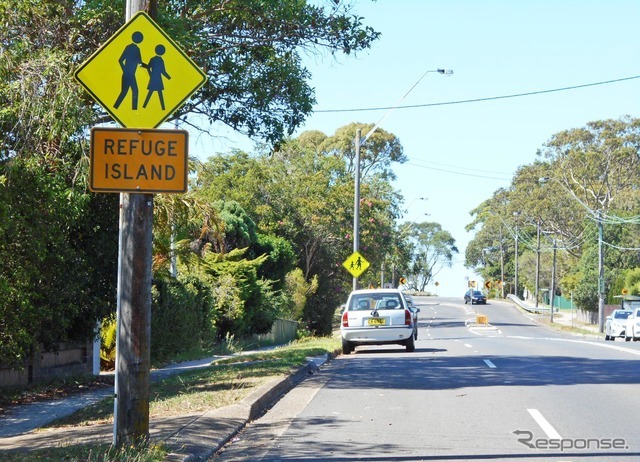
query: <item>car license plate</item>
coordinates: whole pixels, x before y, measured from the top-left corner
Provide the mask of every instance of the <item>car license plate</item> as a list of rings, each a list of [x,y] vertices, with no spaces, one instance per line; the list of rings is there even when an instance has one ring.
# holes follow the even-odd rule
[[[371,326],[381,326],[386,325],[386,320],[383,318],[371,318],[368,320],[368,324]]]

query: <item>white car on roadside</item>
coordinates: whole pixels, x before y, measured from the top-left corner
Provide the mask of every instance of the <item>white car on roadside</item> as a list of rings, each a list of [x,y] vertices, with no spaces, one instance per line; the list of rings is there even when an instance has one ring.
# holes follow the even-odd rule
[[[640,308],[635,308],[628,317],[626,321],[625,332],[625,341],[629,341],[632,339],[636,341],[640,340]]]
[[[415,349],[414,328],[414,315],[408,306],[402,291],[395,289],[366,289],[351,292],[341,319],[342,354],[350,354],[359,345],[373,345],[396,344],[404,345],[407,351],[412,353]]]
[[[605,324],[605,340],[609,340],[613,341],[617,337],[624,337],[625,335],[626,325],[628,317],[632,314],[632,310],[617,309],[612,312],[610,316],[607,316]]]

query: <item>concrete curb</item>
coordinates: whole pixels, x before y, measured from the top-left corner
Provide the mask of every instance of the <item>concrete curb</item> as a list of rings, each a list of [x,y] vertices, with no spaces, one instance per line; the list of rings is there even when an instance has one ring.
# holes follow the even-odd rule
[[[335,357],[339,353],[335,352],[324,357],[319,361],[315,359],[309,359],[306,365],[302,367],[292,374],[283,378],[275,379],[260,387],[244,399],[240,403],[222,408],[209,411],[197,417],[174,433],[170,438],[164,441],[171,451],[165,460],[172,462],[194,462],[207,460],[211,457],[241,431],[247,423],[261,416],[284,395],[309,376],[316,372],[320,365]]]
[[[598,332],[598,326],[579,323],[572,325],[560,314],[555,318],[554,324],[560,326],[571,327],[585,331],[584,333],[574,332],[569,332],[571,335],[584,337],[595,340],[602,339],[604,334]],[[554,326],[541,321],[532,315],[550,315],[550,308],[543,308],[536,311],[533,311],[522,306],[522,303],[518,303],[518,299],[511,295],[507,298],[512,301],[512,305],[522,310],[522,314],[526,316],[530,320],[541,326],[557,331]],[[554,313],[558,313],[557,309]]]

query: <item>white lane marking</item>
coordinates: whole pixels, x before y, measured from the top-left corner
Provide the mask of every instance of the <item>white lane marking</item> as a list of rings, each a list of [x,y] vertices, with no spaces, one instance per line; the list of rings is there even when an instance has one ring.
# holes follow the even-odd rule
[[[485,337],[495,338],[496,337],[502,337],[502,331],[498,329],[487,331],[483,329],[487,329],[485,328],[480,328],[480,330],[476,329],[472,327],[469,327],[469,332],[470,332],[478,336]]]
[[[464,345],[465,347],[472,348],[472,345],[465,343]]]
[[[485,359],[484,362],[489,368],[496,368],[495,364],[493,364],[491,360],[489,360]]]
[[[549,439],[562,440],[562,438],[558,432],[553,427],[542,415],[537,409],[526,409],[532,417],[549,438]]]
[[[640,351],[631,349],[630,348],[620,347],[609,344],[584,340],[578,340],[558,338],[527,337],[525,336],[506,336],[506,338],[516,339],[523,340],[548,340],[562,342],[574,343],[587,344],[604,348],[612,349],[618,351],[640,356]]]

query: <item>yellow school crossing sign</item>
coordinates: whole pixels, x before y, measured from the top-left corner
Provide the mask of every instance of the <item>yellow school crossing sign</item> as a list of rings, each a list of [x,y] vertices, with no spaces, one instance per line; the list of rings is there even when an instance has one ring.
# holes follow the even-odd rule
[[[353,277],[357,278],[370,266],[369,262],[357,251],[352,254],[343,262],[343,266],[350,272]]]
[[[127,128],[154,128],[160,125],[198,89],[206,82],[206,76],[166,33],[144,12],[139,12],[134,16],[91,56],[81,66],[75,73],[76,79],[91,95],[118,123]]]

